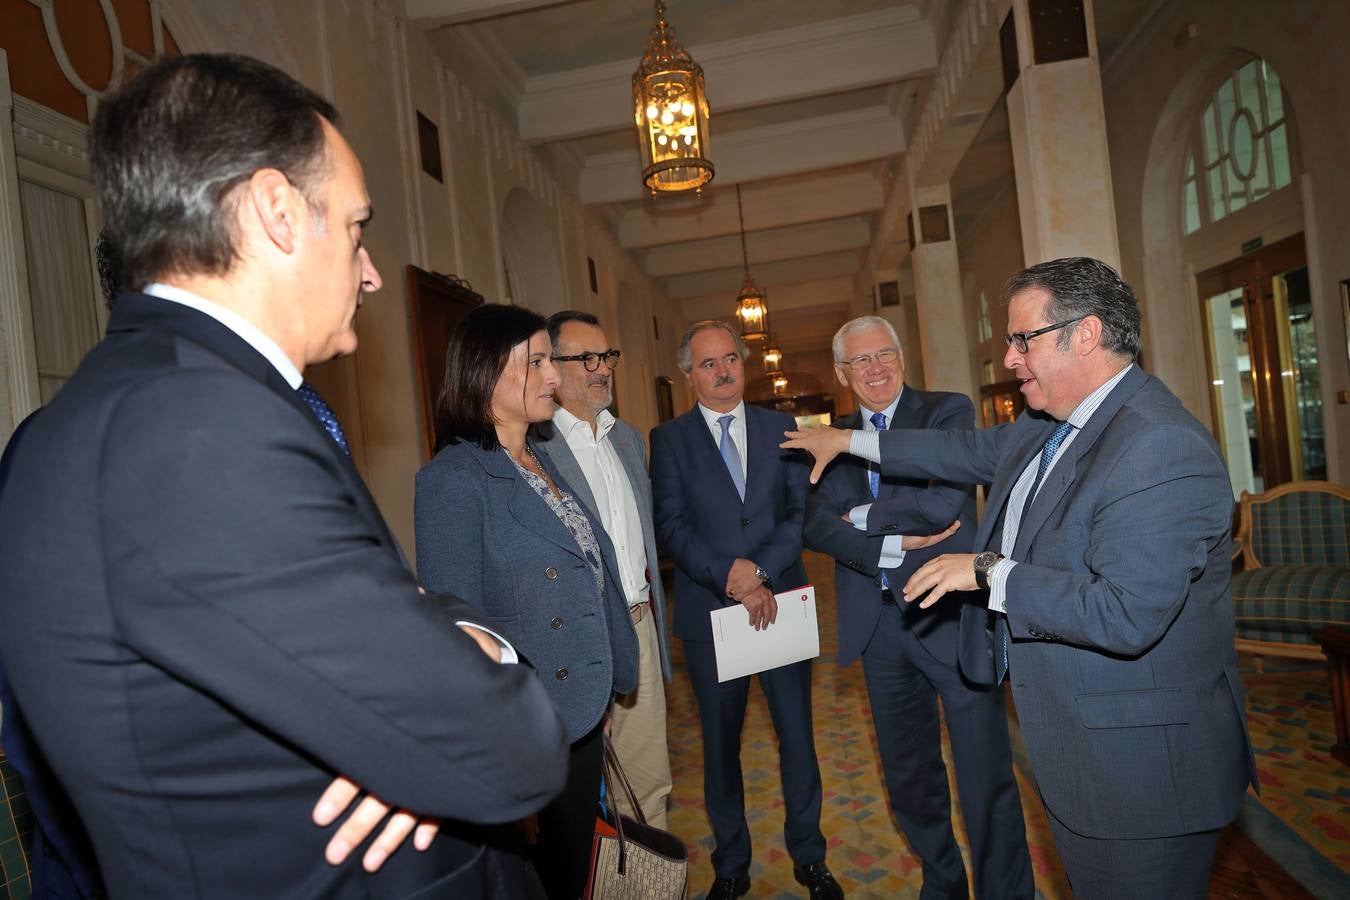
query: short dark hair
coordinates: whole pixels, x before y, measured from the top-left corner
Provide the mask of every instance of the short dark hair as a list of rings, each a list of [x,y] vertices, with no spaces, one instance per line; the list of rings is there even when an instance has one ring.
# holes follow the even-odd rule
[[[475,443],[488,451],[500,447],[492,411],[492,399],[497,383],[507,364],[512,349],[548,326],[543,316],[523,307],[503,304],[484,304],[471,310],[452,331],[446,350],[445,375],[435,408],[436,451],[450,444],[466,441]]]
[[[1092,315],[1102,322],[1102,346],[1109,351],[1132,360],[1137,358],[1141,344],[1141,316],[1136,296],[1114,268],[1099,260],[1088,257],[1069,257],[1038,263],[1012,276],[1003,287],[1002,302],[1006,305],[1017,294],[1029,289],[1042,288],[1051,295],[1045,310],[1046,322],[1054,323]],[[1069,346],[1073,329],[1063,329],[1056,345],[1062,350]]]
[[[275,168],[284,174],[316,209],[315,189],[328,171],[323,119],[336,125],[339,116],[331,104],[282,71],[253,58],[227,54],[196,54],[165,59],[153,64],[120,90],[101,100],[91,128],[90,163],[109,238],[121,256],[123,287],[134,290],[168,274],[219,275],[228,272],[238,256],[234,211],[237,187],[262,168]]]
[[[558,353],[558,341],[562,326],[569,322],[576,322],[601,328],[600,320],[592,314],[583,311],[573,310],[564,310],[553,313],[547,320],[547,329],[553,353]]]
[[[101,230],[96,243],[96,261],[100,286],[106,305],[110,310],[117,295],[121,290],[122,279],[120,255],[109,239],[106,228]]]

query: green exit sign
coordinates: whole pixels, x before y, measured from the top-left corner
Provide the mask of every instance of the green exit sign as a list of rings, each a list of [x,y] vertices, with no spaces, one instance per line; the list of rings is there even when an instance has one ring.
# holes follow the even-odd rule
[[[1263,247],[1263,238],[1259,236],[1246,241],[1241,246],[1241,254],[1247,254]]]

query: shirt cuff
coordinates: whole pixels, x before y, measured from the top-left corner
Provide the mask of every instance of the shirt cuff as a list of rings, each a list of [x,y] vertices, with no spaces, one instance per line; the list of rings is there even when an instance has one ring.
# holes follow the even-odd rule
[[[1004,558],[996,562],[989,572],[989,579],[990,587],[988,608],[995,611],[1006,615],[1006,585],[1008,576],[1017,564],[1010,559]]]
[[[878,564],[879,568],[897,568],[903,564],[906,552],[902,547],[903,536],[898,535],[888,535],[883,539],[880,557]]]
[[[848,518],[855,529],[863,531],[867,531],[867,518],[872,504],[869,503],[856,506],[849,511]]]
[[[476,623],[465,621],[458,621],[457,626],[471,628],[489,635],[495,639],[501,646],[501,656],[500,663],[505,664],[515,664],[519,662],[519,657],[513,646],[499,634]]]
[[[881,463],[879,432],[855,430],[851,432],[849,452],[853,455],[878,465]]]

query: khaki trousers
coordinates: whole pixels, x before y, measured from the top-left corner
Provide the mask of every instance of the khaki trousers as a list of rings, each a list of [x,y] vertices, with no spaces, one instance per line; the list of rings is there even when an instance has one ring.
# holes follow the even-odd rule
[[[667,801],[673,785],[667,743],[665,694],[659,654],[655,617],[650,603],[644,603],[633,611],[640,652],[638,686],[633,692],[617,697],[611,707],[611,740],[626,775],[649,824],[662,829],[667,828]],[[621,789],[613,792],[620,810],[634,816]]]

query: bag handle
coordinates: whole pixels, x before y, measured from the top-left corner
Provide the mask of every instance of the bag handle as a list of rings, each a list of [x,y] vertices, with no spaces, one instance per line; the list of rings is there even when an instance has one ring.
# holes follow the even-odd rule
[[[616,830],[619,855],[617,870],[620,875],[625,874],[626,862],[626,841],[623,831],[622,816],[615,798],[615,786],[622,788],[639,823],[647,826],[645,816],[636,799],[635,793],[620,764],[609,735],[605,734],[603,738],[603,756],[602,771],[605,783],[608,789],[604,791],[604,804],[611,814],[612,823]]]

